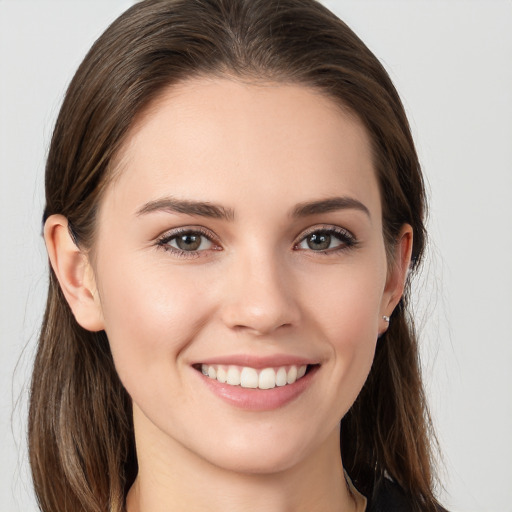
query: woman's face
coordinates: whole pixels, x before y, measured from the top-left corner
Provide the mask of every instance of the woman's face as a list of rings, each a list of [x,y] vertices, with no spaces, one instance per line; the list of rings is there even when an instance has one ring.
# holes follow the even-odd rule
[[[133,400],[136,435],[139,447],[149,438],[159,453],[179,453],[243,472],[268,472],[289,468],[329,443],[337,443],[339,422],[356,398],[370,370],[379,333],[385,330],[384,314],[389,315],[398,298],[388,270],[382,233],[381,204],[368,138],[362,125],[321,94],[302,86],[275,84],[248,84],[226,79],[197,79],[167,90],[136,124],[119,158],[119,175],[107,189],[100,211],[94,263],[94,272],[104,324],[120,378]]]

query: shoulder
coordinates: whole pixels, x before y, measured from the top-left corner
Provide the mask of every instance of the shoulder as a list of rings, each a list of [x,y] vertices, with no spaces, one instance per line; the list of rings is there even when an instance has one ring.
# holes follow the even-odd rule
[[[398,484],[387,478],[384,478],[375,485],[372,495],[367,497],[368,503],[367,508],[367,512],[412,512],[411,505],[406,495]]]
[[[397,483],[390,479],[385,477],[380,480],[375,486],[372,495],[367,498],[367,508],[366,512],[414,512],[417,510],[407,495]],[[446,510],[440,507],[437,512],[447,512]]]

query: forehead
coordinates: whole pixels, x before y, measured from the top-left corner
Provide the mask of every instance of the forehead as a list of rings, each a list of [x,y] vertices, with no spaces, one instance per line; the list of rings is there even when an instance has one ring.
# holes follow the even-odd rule
[[[121,193],[124,200],[137,204],[169,194],[179,197],[213,201],[235,207],[238,196],[244,196],[244,205],[250,198],[261,199],[260,208],[265,201],[269,204],[308,201],[312,196],[329,197],[340,193],[354,195],[363,200],[376,203],[380,211],[378,191],[372,160],[371,146],[365,129],[357,117],[317,90],[301,85],[274,83],[250,83],[224,78],[197,78],[166,89],[142,114],[132,128],[118,158],[119,176],[108,195],[114,200]]]

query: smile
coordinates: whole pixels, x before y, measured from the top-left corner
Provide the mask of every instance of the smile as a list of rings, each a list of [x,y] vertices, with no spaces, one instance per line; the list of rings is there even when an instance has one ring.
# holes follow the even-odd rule
[[[299,365],[284,366],[275,368],[271,367],[260,369],[245,366],[243,367],[231,365],[212,365],[202,364],[201,369],[202,374],[223,384],[245,388],[266,390],[293,384],[305,375],[308,367],[307,365]]]

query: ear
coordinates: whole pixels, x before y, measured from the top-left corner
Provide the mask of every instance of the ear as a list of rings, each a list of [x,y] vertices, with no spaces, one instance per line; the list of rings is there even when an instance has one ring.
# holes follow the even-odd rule
[[[381,309],[380,313],[381,317],[379,322],[380,328],[380,335],[387,330],[389,321],[384,320],[384,317],[391,317],[393,311],[402,297],[410,266],[413,242],[413,228],[408,224],[404,224],[400,232],[397,242],[393,249],[392,259],[390,262],[386,284],[381,303]]]
[[[46,220],[44,228],[44,237],[50,261],[64,295],[79,325],[90,331],[99,331],[104,329],[104,323],[101,306],[98,295],[93,271],[88,258],[78,247],[71,236],[66,217],[59,215],[52,215]]]

